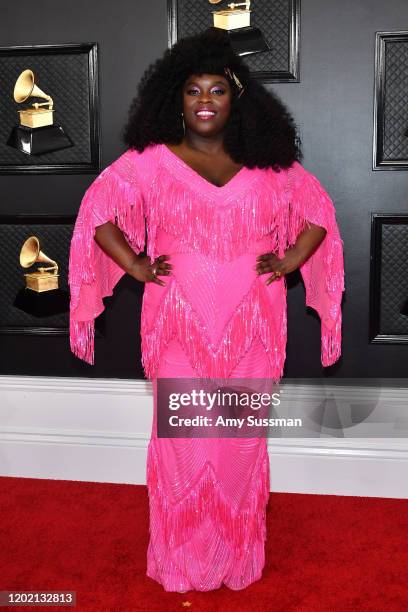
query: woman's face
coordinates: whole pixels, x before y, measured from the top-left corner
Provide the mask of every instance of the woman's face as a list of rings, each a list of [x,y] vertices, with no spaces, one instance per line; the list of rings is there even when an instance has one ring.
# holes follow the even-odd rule
[[[183,97],[183,106],[184,120],[186,128],[202,136],[214,136],[222,132],[228,122],[231,106],[232,93],[228,80],[223,75],[203,74],[199,75],[193,74],[185,82],[182,89]]]

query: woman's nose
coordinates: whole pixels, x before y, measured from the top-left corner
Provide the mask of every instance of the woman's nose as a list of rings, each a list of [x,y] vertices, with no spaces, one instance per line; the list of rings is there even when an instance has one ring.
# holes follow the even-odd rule
[[[209,92],[206,92],[204,91],[200,94],[199,99],[201,103],[206,103],[210,101],[211,101],[211,97]]]

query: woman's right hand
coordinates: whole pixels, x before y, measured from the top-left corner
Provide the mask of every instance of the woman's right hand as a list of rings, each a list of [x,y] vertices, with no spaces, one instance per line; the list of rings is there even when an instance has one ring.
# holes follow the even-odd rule
[[[161,255],[155,259],[152,264],[149,256],[138,256],[132,264],[128,272],[135,279],[142,282],[153,282],[160,285],[165,286],[165,283],[157,277],[160,275],[170,275],[172,267],[172,265],[165,262],[171,257],[168,255]]]

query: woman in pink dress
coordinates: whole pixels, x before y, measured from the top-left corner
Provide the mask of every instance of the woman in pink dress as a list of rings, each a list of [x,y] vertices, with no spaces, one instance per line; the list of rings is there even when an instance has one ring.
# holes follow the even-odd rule
[[[111,295],[118,280],[126,273],[145,283],[141,327],[143,367],[147,378],[152,381],[154,396],[153,425],[148,449],[147,476],[150,510],[150,541],[147,553],[147,575],[162,584],[166,591],[212,590],[224,585],[237,591],[260,579],[265,562],[266,508],[269,496],[269,462],[265,438],[161,438],[157,436],[157,381],[161,378],[267,378],[277,383],[283,375],[286,344],[286,275],[300,267],[306,291],[306,303],[320,315],[322,343],[321,358],[324,367],[333,364],[341,354],[341,299],[344,288],[343,249],[332,201],[316,177],[301,166],[294,122],[279,99],[252,78],[247,67],[231,49],[226,33],[211,28],[199,36],[183,39],[146,71],[131,109],[124,137],[129,148],[94,180],[82,200],[71,243],[69,278],[71,293],[70,339],[73,353],[90,364],[94,363],[94,319],[104,310],[103,297]]]

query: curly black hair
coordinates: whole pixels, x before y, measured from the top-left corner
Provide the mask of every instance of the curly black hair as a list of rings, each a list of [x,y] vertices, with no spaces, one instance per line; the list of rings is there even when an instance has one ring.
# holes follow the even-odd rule
[[[302,158],[296,126],[290,113],[278,97],[251,76],[249,68],[232,48],[228,34],[223,30],[212,27],[199,34],[181,39],[147,68],[139,84],[137,94],[131,104],[127,123],[123,132],[123,140],[127,146],[141,152],[151,144],[180,144],[184,135],[182,120],[182,88],[187,78],[193,74],[220,74],[225,76],[224,67],[234,72],[245,89],[240,97],[237,85],[228,77],[233,93],[230,116],[225,130],[224,148],[233,160],[250,168],[272,168],[277,171],[291,166],[294,161]]]

